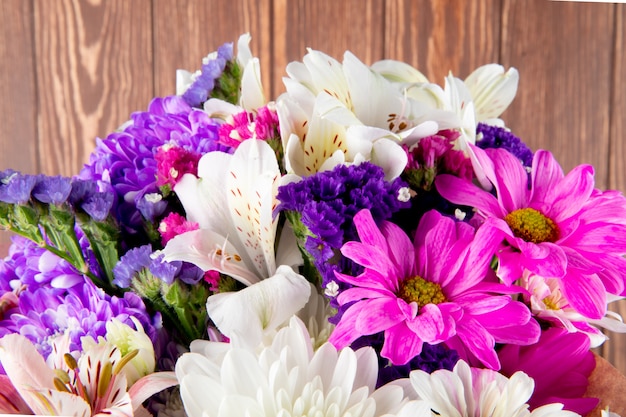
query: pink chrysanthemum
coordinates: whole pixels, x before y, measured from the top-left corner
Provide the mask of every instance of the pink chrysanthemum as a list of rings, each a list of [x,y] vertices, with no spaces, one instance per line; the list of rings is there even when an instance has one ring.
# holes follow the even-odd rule
[[[364,273],[356,277],[337,273],[337,278],[353,286],[339,294],[337,300],[340,305],[352,304],[346,309],[329,340],[338,348],[349,345],[360,336],[384,332],[384,344],[380,354],[395,364],[404,364],[421,352],[423,343],[436,344],[444,342],[458,351],[461,358],[478,360],[492,369],[499,369],[500,365],[494,347],[496,342],[501,343],[527,344],[536,342],[540,332],[539,325],[531,317],[528,308],[504,294],[511,293],[511,288],[496,282],[489,268],[490,261],[501,237],[481,230],[474,235],[474,229],[466,223],[457,222],[434,211],[426,213],[420,222],[413,244],[400,227],[384,221],[380,229],[375,224],[369,211],[363,210],[353,218],[361,242],[348,242],[340,249],[344,256],[365,267]]]
[[[509,285],[521,277],[525,269],[539,276],[558,279],[562,294],[576,311],[589,318],[600,319],[606,314],[607,294],[625,295],[626,259],[622,258],[626,251],[626,199],[618,192],[600,192],[594,188],[594,171],[590,165],[579,165],[566,176],[550,152],[539,150],[533,158],[530,185],[528,175],[519,160],[503,149],[482,150],[474,147],[475,155],[488,180],[494,185],[496,196],[468,182],[449,175],[442,175],[435,180],[436,187],[443,197],[454,203],[476,207],[479,216],[486,220],[481,228],[487,227],[492,234],[499,230],[504,232],[507,245],[497,254],[499,262],[498,276]]]

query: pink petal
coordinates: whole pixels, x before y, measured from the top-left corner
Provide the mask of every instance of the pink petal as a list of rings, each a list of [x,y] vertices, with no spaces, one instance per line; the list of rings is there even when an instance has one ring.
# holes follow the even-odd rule
[[[400,278],[412,276],[415,274],[415,260],[413,243],[402,229],[398,227],[394,224],[389,222],[384,222],[380,229],[389,243],[389,253],[392,263],[394,263],[398,269],[398,277]]]
[[[384,336],[384,343],[381,352],[381,356],[387,358],[395,365],[404,365],[413,358],[421,353],[423,344],[422,340],[402,322],[392,328],[385,331]]]
[[[558,246],[552,243],[544,242],[539,244],[529,243],[518,239],[518,244],[523,256],[523,266],[530,271],[538,275],[548,278],[552,277],[557,278],[564,277],[567,266],[567,258],[563,250]]]
[[[366,209],[363,209],[354,216],[354,224],[357,230],[360,241],[367,245],[377,247],[387,253],[388,247],[387,241],[374,221],[370,211]]]
[[[455,176],[447,174],[440,174],[435,179],[435,185],[439,193],[447,200],[453,203],[475,207],[479,212],[487,217],[495,217],[502,218],[507,214],[500,206],[498,200],[491,194],[478,188],[470,182],[461,179]]]
[[[606,297],[606,291],[601,281],[597,275],[586,275],[573,268],[567,270],[567,275],[560,280],[560,287],[563,295],[574,309],[584,316],[594,319],[601,319],[606,313],[607,306]]]
[[[493,184],[496,186],[497,195],[503,209],[507,212],[511,212],[526,206],[529,200],[528,180],[528,176],[520,160],[507,151],[500,149],[490,149],[486,151],[493,161],[497,182]]]
[[[475,320],[470,317],[457,324],[457,334],[467,349],[481,362],[490,369],[495,370],[499,370],[500,364],[497,356],[495,352],[495,340],[491,334]]]
[[[7,375],[0,375],[0,413],[7,414],[32,414],[31,410],[13,385]]]
[[[133,384],[128,392],[131,398],[133,411],[139,408],[144,401],[154,394],[173,386],[178,385],[178,381],[174,372],[156,372],[143,377]]]
[[[442,342],[452,337],[455,333],[455,322],[448,316],[444,317],[438,305],[428,304],[419,309],[419,313],[413,320],[407,321],[407,326],[423,341],[430,344],[434,344]]]
[[[519,252],[512,248],[508,248],[498,252],[498,258],[499,262],[498,264],[497,275],[505,284],[510,285],[522,276],[523,271],[522,264],[523,255]]]
[[[556,185],[543,199],[550,207],[549,211],[544,214],[554,221],[558,223],[578,213],[589,198],[594,188],[594,171],[592,166],[588,165],[580,165],[575,168],[566,176],[560,181]]]
[[[355,321],[355,330],[362,335],[369,335],[377,333],[392,327],[405,319],[405,314],[398,306],[398,302],[396,298],[387,297],[385,298],[372,299],[358,303],[365,306],[361,309]]]
[[[564,176],[562,169],[550,152],[543,150],[538,150],[535,154],[533,159],[531,175],[532,177],[532,193],[531,200],[536,200],[548,194]]]
[[[562,246],[567,246],[571,248],[578,248],[590,252],[597,252],[601,253],[608,252],[621,254],[626,252],[626,225],[601,223],[593,223],[582,225],[565,239],[559,242]]]
[[[20,395],[33,410],[40,405],[32,399],[28,393],[34,388],[38,390],[43,389],[48,389],[56,391],[53,382],[55,375],[52,369],[47,366],[43,358],[27,338],[18,334],[8,334],[0,339],[0,361],[7,375]]]
[[[363,335],[356,331],[356,322],[362,311],[367,309],[367,304],[365,301],[361,301],[354,304],[345,311],[340,320],[331,334],[328,341],[338,349],[341,349],[351,344],[354,340]]]
[[[358,242],[351,241],[344,244],[341,249],[341,253],[348,258],[368,269],[376,271],[384,277],[396,276],[396,268],[389,258],[387,252],[378,247],[372,246]]]
[[[336,278],[343,282],[345,282],[356,286],[374,289],[384,290],[394,292],[396,289],[389,287],[394,281],[374,270],[366,269],[363,273],[355,277],[343,274],[335,271]]]
[[[344,290],[340,293],[337,298],[338,305],[344,305],[354,301],[358,301],[366,299],[371,299],[385,297],[391,297],[395,295],[391,291],[378,289],[355,287]]]

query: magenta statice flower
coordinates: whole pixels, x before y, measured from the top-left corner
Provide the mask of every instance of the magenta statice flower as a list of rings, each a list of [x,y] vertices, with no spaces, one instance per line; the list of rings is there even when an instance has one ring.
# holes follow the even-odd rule
[[[167,185],[172,189],[185,173],[190,173],[197,176],[198,161],[202,155],[194,151],[185,149],[171,144],[166,144],[158,149],[155,155],[157,163],[157,186]]]
[[[564,403],[564,409],[585,415],[591,412],[599,402],[597,398],[584,397],[586,391],[589,384],[588,380],[596,365],[594,354],[590,349],[590,342],[588,337],[580,333],[568,333],[566,329],[550,328],[543,331],[538,343],[528,346],[505,345],[498,353],[502,366],[501,373],[509,377],[518,371],[523,371],[535,380],[535,389],[529,403],[531,410],[546,404],[555,403]]]
[[[490,233],[503,232],[506,243],[497,254],[499,262],[497,274],[505,283],[510,284],[521,278],[525,269],[541,277],[558,279],[562,294],[574,309],[588,318],[599,319],[606,314],[607,294],[625,295],[626,261],[622,256],[626,253],[626,199],[618,192],[602,192],[594,189],[594,169],[589,165],[579,165],[566,176],[550,152],[540,150],[533,157],[530,188],[528,184],[528,174],[518,159],[504,149],[473,149],[487,179],[494,185],[495,196],[471,183],[449,175],[441,175],[436,180],[437,191],[451,202],[475,207],[478,215],[485,221],[481,228],[487,228]]]
[[[531,344],[537,341],[541,330],[526,306],[510,298],[511,288],[496,282],[490,267],[490,262],[501,238],[498,233],[479,229],[475,235],[473,227],[466,223],[457,222],[434,211],[427,212],[420,222],[413,243],[399,226],[384,221],[379,229],[368,210],[362,210],[354,218],[360,241],[347,242],[341,249],[342,254],[365,268],[363,273],[357,276],[336,273],[338,279],[353,286],[337,295],[339,304],[349,305],[329,339],[338,349],[347,346],[361,336],[384,332],[384,343],[380,354],[395,364],[405,364],[421,352],[424,344],[444,343],[457,351],[462,359],[479,362],[496,371],[500,366],[495,349],[495,343]]]
[[[224,124],[220,126],[219,133],[220,142],[225,145],[235,148],[237,148],[242,141],[253,138],[268,141],[272,139],[280,138],[278,117],[276,110],[267,106],[263,106],[256,110],[256,113],[245,111],[232,115]]]
[[[199,229],[199,224],[188,220],[183,216],[175,212],[172,212],[165,217],[159,224],[158,230],[161,235],[161,243],[165,246],[169,240],[180,234],[190,231]]]

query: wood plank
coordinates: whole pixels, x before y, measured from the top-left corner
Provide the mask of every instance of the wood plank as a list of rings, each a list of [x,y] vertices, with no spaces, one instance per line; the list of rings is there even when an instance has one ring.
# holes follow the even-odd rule
[[[488,0],[465,1],[461,0],[386,0],[385,17],[385,57],[401,60],[417,68],[432,81],[443,86],[444,78],[450,72],[463,79],[478,66],[499,60],[500,36],[499,32],[500,10],[499,2]]]
[[[37,158],[37,118],[36,114],[37,104],[34,62],[34,53],[32,3],[20,0],[9,0],[0,2],[0,70],[0,127],[0,170],[11,168],[26,173],[37,173],[39,169]],[[0,257],[4,257],[10,244],[10,233],[0,232]]]
[[[40,104],[39,111],[39,143],[41,159],[40,169],[47,174],[74,175],[87,160],[98,136],[105,136],[126,120],[131,112],[145,107],[152,94],[151,0],[126,1],[78,0],[54,1],[36,0],[34,4],[37,78]]]
[[[276,95],[284,90],[281,78],[286,75],[285,68],[290,61],[301,61],[306,52],[306,47],[324,52],[341,62],[345,51],[349,50],[365,63],[370,64],[384,57],[384,3],[378,0],[313,1],[307,0],[274,0],[273,26],[274,48],[273,64],[276,69],[273,81]]]
[[[606,188],[609,127],[609,101],[611,86],[611,59],[613,40],[613,5],[597,3],[549,2],[538,0],[519,1],[513,0],[504,0],[502,23],[502,63],[516,67],[520,72],[520,82],[517,97],[504,117],[511,130],[534,149],[543,148],[551,150],[566,171],[581,163],[591,163],[595,166],[597,187]]]
[[[155,92],[157,96],[162,96],[175,94],[175,73],[177,69],[185,69],[192,72],[200,68],[202,58],[226,42],[236,42],[241,34],[248,32],[252,35],[251,47],[252,53],[260,58],[262,67],[261,71],[267,95],[271,90],[270,82],[273,69],[271,49],[271,0],[215,0],[210,2],[203,0],[187,0],[174,2],[167,0],[154,0],[153,11],[154,34]]]
[[[623,80],[626,75],[626,54],[624,50],[626,46],[626,4],[616,5],[616,17],[613,73],[612,84],[612,95],[610,119],[609,172],[608,187],[626,193],[626,142],[623,138],[626,134],[626,120],[625,116],[626,104],[626,85]],[[626,376],[626,334],[607,333],[610,339],[603,347],[602,355],[618,369],[622,374]],[[618,312],[622,317],[626,318],[626,300],[622,300],[611,305],[611,310]]]

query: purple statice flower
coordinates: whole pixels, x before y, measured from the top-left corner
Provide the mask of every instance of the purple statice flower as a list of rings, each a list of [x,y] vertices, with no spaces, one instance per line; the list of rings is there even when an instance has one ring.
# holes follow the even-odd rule
[[[168,201],[164,199],[162,194],[158,193],[147,193],[137,199],[137,208],[143,217],[152,223],[156,222],[159,217],[160,219],[166,211],[168,207]]]
[[[5,203],[14,204],[25,204],[30,200],[32,191],[39,180],[39,176],[21,174],[14,171],[5,172],[7,175],[3,175],[0,181],[0,201]]]
[[[162,146],[169,144],[199,154],[215,151],[231,152],[231,149],[218,143],[218,123],[201,110],[191,108],[181,97],[173,96],[162,98],[155,98],[150,104],[147,111],[134,113],[128,123],[120,131],[110,134],[106,139],[98,139],[96,148],[90,157],[89,163],[84,167],[79,176],[83,179],[90,179],[98,182],[100,192],[112,191],[115,198],[112,211],[121,228],[123,242],[135,242],[131,246],[147,243],[148,239],[143,228],[144,220],[137,206],[138,202],[144,195],[158,192],[157,177],[158,170],[155,155]]]
[[[66,202],[72,189],[71,179],[67,177],[57,176],[49,176],[41,175],[37,183],[32,190],[32,196],[37,200],[43,203],[50,204],[60,205]]]
[[[356,230],[353,223],[353,217],[362,209],[370,209],[373,217],[377,221],[387,220],[397,211],[408,206],[408,202],[400,200],[401,191],[407,187],[406,183],[398,178],[391,182],[384,180],[384,171],[378,166],[368,162],[357,165],[340,165],[329,171],[322,171],[296,182],[279,187],[277,198],[280,203],[276,210],[294,212],[299,214],[300,221],[307,229],[309,233],[304,242],[304,247],[314,259],[314,263],[322,277],[322,284],[325,288],[329,282],[336,281],[330,259],[338,254],[338,250],[346,240],[356,239]]]
[[[529,147],[517,137],[511,133],[508,129],[500,127],[488,125],[480,122],[477,126],[477,133],[478,139],[475,145],[482,149],[493,148],[503,148],[521,160],[525,167],[531,167],[533,157],[533,153]]]
[[[459,359],[458,353],[454,350],[449,348],[443,344],[439,344],[435,345],[425,344],[421,353],[410,360],[407,364],[401,365],[394,365],[388,360],[377,354],[379,365],[379,371],[376,386],[377,388],[395,380],[402,378],[408,378],[411,371],[419,369],[425,372],[430,373],[440,369],[452,370]],[[384,337],[382,332],[374,335],[364,336],[356,340],[351,346],[352,349],[356,350],[362,347],[372,347],[376,352],[380,352],[384,343]]]
[[[139,247],[131,249],[122,256],[113,271],[115,278],[113,283],[122,288],[127,288],[131,287],[132,280],[143,272],[148,271],[155,277],[168,284],[172,284],[176,278],[188,284],[195,284],[203,278],[204,272],[192,264],[180,261],[167,262],[163,261],[163,255],[153,257],[153,250],[151,245],[144,245]]]
[[[233,43],[227,43],[218,48],[217,52],[211,54],[203,59],[203,62],[200,70],[190,76],[191,80],[191,84],[181,96],[189,106],[195,107],[199,107],[208,99],[209,95],[215,86],[215,82],[222,74],[226,66],[227,62],[233,59]]]

